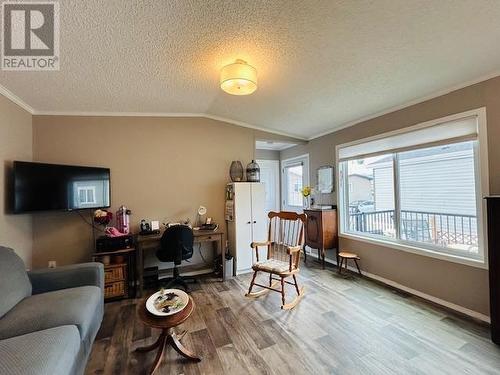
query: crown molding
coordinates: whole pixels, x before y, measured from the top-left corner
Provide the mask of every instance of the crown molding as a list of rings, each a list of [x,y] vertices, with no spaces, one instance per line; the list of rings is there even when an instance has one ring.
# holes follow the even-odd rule
[[[32,114],[38,116],[76,116],[83,117],[87,116],[92,117],[148,117],[185,118],[189,117],[196,118],[204,118],[228,123],[234,125],[288,137],[303,141],[308,140],[305,137],[272,129],[251,124],[227,118],[206,113],[181,113],[159,112],[112,112],[98,111],[94,112],[90,111],[89,112],[81,111],[39,111],[35,110]]]
[[[7,98],[33,115],[48,116],[67,116],[122,117],[168,117],[175,118],[186,117],[205,118],[224,122],[238,126],[288,137],[303,141],[310,141],[321,137],[347,128],[358,124],[417,104],[433,99],[478,83],[500,76],[500,69],[489,74],[480,77],[476,79],[467,81],[407,102],[348,122],[312,136],[308,137],[286,132],[279,131],[273,129],[207,113],[181,113],[159,112],[115,112],[97,111],[93,112],[79,111],[50,111],[36,110],[4,86],[0,84],[0,94]]]
[[[333,133],[358,124],[384,115],[430,100],[447,94],[488,80],[500,76],[500,69],[489,74],[480,77],[476,79],[464,82],[433,93],[410,101],[403,104],[386,109],[382,111],[371,114],[343,124],[335,127],[331,129],[312,136],[307,139],[308,141]]]
[[[0,95],[2,95],[16,104],[34,116],[74,116],[111,117],[159,117],[182,118],[182,117],[205,118],[228,123],[238,126],[252,129],[292,138],[297,140],[306,141],[306,137],[290,133],[278,131],[270,128],[255,125],[244,122],[231,119],[206,113],[182,113],[160,112],[118,112],[96,111],[50,111],[36,110],[4,86],[0,84]]]
[[[0,85],[0,94],[2,95],[28,112],[33,115],[34,111],[34,109],[19,97],[13,93],[3,85]]]
[[[284,132],[272,129],[266,127],[258,126],[244,122],[231,119],[219,116],[209,114],[205,113],[202,117],[204,117],[215,120],[229,123],[235,125],[252,129],[270,133],[274,134],[288,137],[303,141],[307,141],[309,138],[302,136],[292,133]]]
[[[43,111],[35,110],[33,115],[38,116],[61,116],[84,117],[170,117],[174,118],[185,117],[204,117],[202,113],[179,113],[157,112],[118,112],[96,111]]]

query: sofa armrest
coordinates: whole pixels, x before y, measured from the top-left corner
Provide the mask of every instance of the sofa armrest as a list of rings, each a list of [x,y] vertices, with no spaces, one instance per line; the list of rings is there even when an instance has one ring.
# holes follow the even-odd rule
[[[33,287],[33,294],[38,294],[46,292],[82,286],[98,286],[103,292],[104,284],[104,269],[103,264],[95,262],[64,266],[55,268],[48,268],[35,270],[27,272]]]

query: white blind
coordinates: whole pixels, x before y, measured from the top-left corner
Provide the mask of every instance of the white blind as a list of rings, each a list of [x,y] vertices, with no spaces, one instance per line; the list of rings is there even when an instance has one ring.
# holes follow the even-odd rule
[[[478,119],[475,115],[460,119],[434,125],[411,130],[403,133],[400,132],[389,134],[359,143],[344,146],[339,148],[339,161],[343,161],[351,159],[355,159],[389,153],[397,152],[439,144],[470,139],[477,139],[478,131]]]

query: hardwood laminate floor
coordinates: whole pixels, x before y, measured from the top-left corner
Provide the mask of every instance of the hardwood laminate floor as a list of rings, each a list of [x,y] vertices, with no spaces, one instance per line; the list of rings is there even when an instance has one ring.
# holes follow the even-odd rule
[[[306,288],[306,294],[297,307],[290,311],[280,311],[280,294],[272,292],[258,300],[244,297],[250,281],[250,274],[237,277],[224,283],[206,278],[192,288],[191,294],[196,304],[194,314],[177,329],[186,329],[190,332],[182,339],[185,346],[204,358],[200,363],[190,363],[170,349],[156,374],[484,374],[500,374],[500,348],[490,341],[488,326],[459,316],[414,297],[352,274],[339,276],[334,269],[321,270],[316,263],[308,262],[308,266],[302,266],[298,282]],[[126,300],[106,304],[104,320],[93,347],[85,374],[146,374],[156,354],[132,352],[136,347],[152,343],[160,332],[143,326],[136,316],[136,304],[141,300]],[[287,294],[291,299],[294,295],[294,289],[290,286]]]

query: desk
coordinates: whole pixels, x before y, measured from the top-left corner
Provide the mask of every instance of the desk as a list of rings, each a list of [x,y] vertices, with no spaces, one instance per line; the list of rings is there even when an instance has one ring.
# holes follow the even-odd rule
[[[144,283],[143,279],[144,267],[144,251],[151,250],[155,250],[159,249],[162,233],[155,235],[137,235],[136,240],[136,260],[138,293],[139,298],[143,296],[143,287]],[[224,281],[225,273],[225,264],[223,244],[224,232],[219,230],[215,231],[211,231],[193,230],[194,240],[195,244],[211,242],[213,245],[214,255],[214,259],[219,255],[222,259],[222,281]]]

